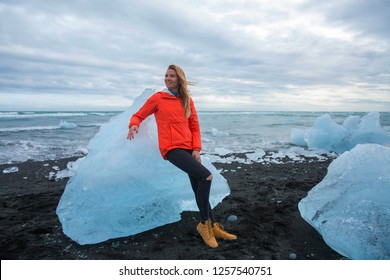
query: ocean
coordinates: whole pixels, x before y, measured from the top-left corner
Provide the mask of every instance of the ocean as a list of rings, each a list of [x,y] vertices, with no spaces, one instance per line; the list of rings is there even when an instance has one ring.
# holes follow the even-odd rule
[[[0,112],[0,164],[23,162],[29,160],[37,161],[57,159],[86,154],[89,141],[98,131],[100,126],[121,112],[91,112]],[[271,151],[277,151],[291,147],[290,136],[292,128],[304,129],[311,128],[317,118],[325,114],[325,112],[238,112],[234,111],[224,112],[198,112],[201,129],[203,145],[203,154],[223,154],[228,152],[241,153],[253,152],[258,150]],[[347,117],[352,115],[362,117],[368,113],[362,112],[327,112],[338,124],[342,124]],[[390,133],[390,112],[381,112],[380,117],[381,126]],[[122,128],[127,131],[127,127]]]

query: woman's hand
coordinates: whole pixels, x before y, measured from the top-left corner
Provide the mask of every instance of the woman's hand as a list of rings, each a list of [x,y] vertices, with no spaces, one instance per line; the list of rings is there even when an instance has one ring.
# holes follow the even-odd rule
[[[128,132],[127,139],[131,140],[134,139],[135,135],[135,133],[138,133],[138,126],[136,125],[132,125],[129,130]]]
[[[192,156],[199,162],[201,162],[200,151],[193,150],[195,151],[192,152]]]

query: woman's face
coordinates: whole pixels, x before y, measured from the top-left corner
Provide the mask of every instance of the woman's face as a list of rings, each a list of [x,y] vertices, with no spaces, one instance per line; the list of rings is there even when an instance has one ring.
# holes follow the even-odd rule
[[[165,75],[165,84],[166,86],[169,90],[177,92],[178,90],[178,77],[175,70],[171,69],[168,69]]]

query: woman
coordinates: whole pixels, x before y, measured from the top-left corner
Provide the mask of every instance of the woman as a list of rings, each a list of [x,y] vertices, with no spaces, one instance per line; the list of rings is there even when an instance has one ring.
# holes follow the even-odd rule
[[[207,245],[213,248],[218,246],[216,238],[228,239],[232,240],[237,238],[235,235],[227,233],[220,224],[215,221],[209,201],[210,189],[212,181],[212,175],[210,171],[201,164],[200,149],[201,151],[201,141],[199,123],[195,107],[187,88],[188,83],[183,70],[178,65],[170,65],[167,70],[165,76],[165,81],[166,89],[151,96],[140,109],[140,110],[131,117],[127,139],[132,140],[137,132],[142,121],[150,115],[154,113],[157,125],[159,146],[162,157],[170,162],[188,174],[192,188],[195,194],[196,202],[199,209],[201,220],[197,226],[198,231]]]

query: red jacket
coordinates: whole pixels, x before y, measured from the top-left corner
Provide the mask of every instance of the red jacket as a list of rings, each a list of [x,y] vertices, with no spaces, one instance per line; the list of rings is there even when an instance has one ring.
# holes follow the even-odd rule
[[[158,139],[160,152],[163,158],[166,159],[165,155],[171,150],[177,148],[181,148],[193,150],[201,150],[201,140],[199,124],[197,113],[192,99],[190,97],[190,102],[191,114],[189,118],[185,118],[185,112],[180,99],[172,94],[165,92],[155,92],[144,104],[130,119],[129,128],[133,125],[137,125],[139,127],[142,121],[152,114],[154,114],[156,120],[158,132]]]

